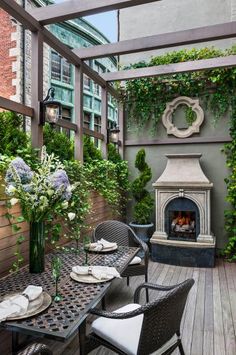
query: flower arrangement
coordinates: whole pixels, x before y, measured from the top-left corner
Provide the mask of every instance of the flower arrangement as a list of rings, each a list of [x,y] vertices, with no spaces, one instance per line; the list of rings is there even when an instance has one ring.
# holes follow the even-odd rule
[[[72,191],[76,188],[76,184],[71,185],[63,165],[54,154],[48,155],[44,146],[43,148],[40,162],[34,171],[25,163],[23,159],[18,157],[11,161],[7,170],[5,178],[6,186],[6,193],[11,197],[10,204],[12,206],[19,202],[22,210],[22,219],[30,223],[30,272],[39,273],[44,271],[45,232],[45,221],[52,221],[59,216],[66,216],[67,221],[72,221],[75,217],[75,213],[70,210],[69,200],[72,198]]]
[[[13,198],[10,199],[10,204],[13,205],[19,202],[22,209],[22,215],[27,222],[37,222],[46,220],[48,216],[52,213],[56,215],[61,209],[68,209],[68,201],[70,200],[74,186],[71,186],[67,175],[62,164],[54,155],[47,155],[45,148],[42,149],[41,162],[36,170],[32,171],[30,167],[24,162],[24,160],[18,157],[11,162],[5,176],[6,188],[6,193]]]

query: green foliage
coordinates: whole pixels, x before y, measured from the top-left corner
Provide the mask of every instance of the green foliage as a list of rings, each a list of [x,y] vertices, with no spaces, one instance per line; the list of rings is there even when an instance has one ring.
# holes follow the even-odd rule
[[[194,121],[195,121],[197,117],[196,112],[193,111],[191,107],[186,107],[185,110],[185,115],[186,121],[189,126],[191,126]]]
[[[153,209],[154,203],[153,199],[150,194],[145,188],[146,184],[151,180],[152,176],[151,169],[146,162],[145,159],[146,154],[144,149],[142,149],[137,152],[135,163],[135,167],[140,171],[140,175],[133,181],[131,188],[132,193],[136,201],[136,204],[134,208],[134,217],[135,223],[140,224],[146,224],[150,223],[150,216]]]
[[[113,162],[114,163],[118,163],[122,161],[122,159],[118,151],[117,150],[116,146],[112,143],[109,143],[107,149],[108,147],[108,160]]]
[[[20,116],[13,112],[0,112],[0,153],[5,154],[11,156],[17,154],[17,149],[21,148],[27,148],[28,142],[29,144],[29,139],[27,135],[23,130],[23,120],[22,116]]]
[[[46,124],[44,128],[43,135],[44,133],[44,143],[47,149],[48,154],[52,154],[53,153],[58,156],[61,161],[68,160],[72,160],[74,155],[74,150],[72,142],[66,134],[62,132],[60,132],[54,128],[53,128],[48,124]]]
[[[84,136],[84,144],[83,146],[84,150],[83,152],[84,162],[91,162],[95,160],[102,160],[102,155],[100,150],[95,146],[93,141],[90,137],[86,136]]]
[[[234,95],[234,90],[236,86],[236,68],[225,68],[223,69],[214,69],[207,71],[202,71],[186,73],[181,73],[150,78],[144,78],[128,81],[123,92],[123,99],[126,104],[128,115],[128,127],[137,132],[142,132],[142,130],[148,123],[152,128],[153,133],[156,132],[157,125],[166,107],[166,103],[171,101],[177,96],[201,97],[205,105],[214,114],[214,121],[216,121],[228,111],[230,107],[232,95]],[[236,53],[236,48],[235,46],[230,49],[226,50],[217,49],[213,47],[207,48],[185,50],[176,51],[152,58],[149,62],[142,62],[134,64],[129,68],[137,68],[176,63],[194,60],[206,59],[229,55]],[[191,124],[195,119],[193,111],[188,108],[185,112],[187,123]]]
[[[225,228],[229,236],[229,240],[223,252],[223,254],[227,257],[229,261],[236,261],[236,100],[235,95],[231,101],[231,122],[230,133],[232,140],[231,142],[226,144],[224,149],[226,156],[226,160],[227,166],[230,170],[229,177],[225,179],[226,184],[228,193],[227,196],[227,201],[231,204],[232,208],[225,211]]]
[[[116,165],[108,160],[94,160],[93,163],[84,163],[85,173],[91,189],[98,191],[108,202],[114,210],[119,211],[120,204],[120,200],[119,185],[117,177]]]

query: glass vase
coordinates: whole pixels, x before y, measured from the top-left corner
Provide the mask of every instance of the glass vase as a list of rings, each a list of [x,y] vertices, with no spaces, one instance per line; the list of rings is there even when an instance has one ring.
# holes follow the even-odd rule
[[[44,225],[44,221],[41,221],[37,222],[31,222],[30,225],[30,246],[29,265],[29,269],[30,273],[40,273],[44,271],[44,267],[45,247],[45,240]]]

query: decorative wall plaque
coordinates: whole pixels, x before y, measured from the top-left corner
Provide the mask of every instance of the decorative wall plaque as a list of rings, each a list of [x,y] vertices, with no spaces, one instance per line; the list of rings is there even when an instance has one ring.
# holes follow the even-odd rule
[[[182,96],[176,98],[171,102],[167,103],[166,108],[163,114],[162,119],[163,124],[166,128],[167,130],[167,134],[171,134],[179,138],[185,138],[190,136],[195,133],[199,133],[200,129],[200,127],[204,119],[204,112],[200,105],[199,104],[199,100],[197,99],[192,99],[188,97]],[[187,105],[187,106],[192,108],[192,109],[196,114],[196,119],[188,128],[184,129],[180,129],[174,125],[173,120],[173,114],[179,105]]]

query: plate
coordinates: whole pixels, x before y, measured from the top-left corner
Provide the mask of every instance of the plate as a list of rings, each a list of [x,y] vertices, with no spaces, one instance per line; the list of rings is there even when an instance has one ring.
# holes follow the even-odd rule
[[[29,303],[29,307],[27,312],[23,315],[16,316],[10,317],[7,318],[7,321],[25,319],[31,317],[40,313],[46,309],[48,308],[52,301],[51,296],[46,292],[42,292],[42,293],[37,300],[39,302],[32,301]],[[20,293],[11,293],[2,298],[4,299],[2,300],[6,300],[11,297]]]
[[[105,279],[100,279],[102,280],[97,279],[91,275],[79,275],[73,272],[71,272],[70,275],[70,277],[74,280],[78,282],[87,283],[101,283],[109,281],[113,279],[115,277],[113,276],[109,277],[111,278]]]
[[[96,250],[90,247],[89,252],[104,253],[114,251],[118,249],[118,246],[117,245],[109,248],[105,248],[100,250]]]

